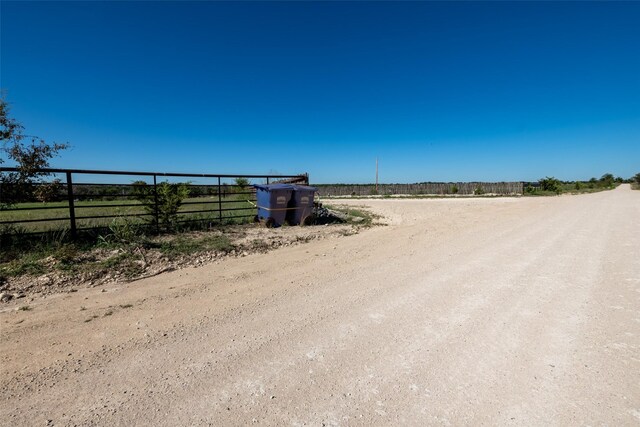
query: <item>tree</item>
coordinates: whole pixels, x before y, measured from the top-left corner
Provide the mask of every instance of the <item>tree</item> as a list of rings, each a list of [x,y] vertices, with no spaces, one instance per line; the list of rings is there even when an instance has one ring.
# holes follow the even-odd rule
[[[632,179],[636,184],[640,185],[640,173],[637,173]]]
[[[39,172],[40,169],[49,167],[49,161],[65,149],[69,148],[67,144],[49,143],[38,137],[25,135],[23,126],[9,115],[9,106],[4,98],[0,96],[0,165],[7,160],[14,162],[19,171],[14,172],[0,172],[0,185],[1,191],[0,208],[10,206],[16,203],[33,199],[36,184],[48,185],[44,178],[50,174]]]
[[[605,173],[600,179],[600,182],[603,187],[612,187],[614,183],[615,179],[613,175],[609,173]]]
[[[236,188],[236,192],[244,192],[246,187],[250,185],[250,181],[246,178],[240,177],[234,179]]]
[[[561,184],[559,180],[553,177],[546,177],[539,180],[541,190],[554,192],[559,195],[562,191]]]
[[[170,231],[174,230],[178,222],[178,213],[184,199],[189,198],[189,190],[188,183],[181,183],[173,184],[165,181],[158,184],[155,189],[143,181],[136,181],[132,183],[133,187],[133,193],[140,202],[144,203],[144,208],[149,215],[148,222],[152,225],[162,227],[166,231]]]
[[[53,181],[45,183],[40,184],[35,187],[34,194],[35,198],[43,203],[56,201],[60,196],[62,188],[61,181],[58,179],[54,179]]]

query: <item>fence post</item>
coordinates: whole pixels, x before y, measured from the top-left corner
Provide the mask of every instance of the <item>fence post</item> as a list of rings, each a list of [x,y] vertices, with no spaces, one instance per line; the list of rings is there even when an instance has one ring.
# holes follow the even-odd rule
[[[266,184],[269,185],[270,181],[269,177],[267,175],[266,180]]]
[[[221,226],[222,222],[222,208],[221,201],[222,203],[221,184],[221,179],[222,178],[218,177],[218,199],[219,203],[218,207],[219,213],[219,223]]]
[[[159,234],[160,233],[159,216],[158,196],[157,187],[157,175],[155,174],[153,175],[154,193],[154,212],[156,228],[156,232]]]
[[[75,209],[73,193],[73,189],[72,176],[71,172],[66,172],[67,190],[69,212],[71,239],[75,240],[77,239],[77,232],[75,214]]]

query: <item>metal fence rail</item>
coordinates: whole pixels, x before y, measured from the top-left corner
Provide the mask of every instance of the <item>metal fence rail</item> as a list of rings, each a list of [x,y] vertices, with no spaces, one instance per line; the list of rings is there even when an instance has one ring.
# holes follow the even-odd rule
[[[3,202],[3,188],[12,185],[0,182],[0,228],[20,226],[20,233],[35,234],[68,227],[71,237],[75,239],[79,231],[106,227],[114,218],[125,217],[151,220],[159,228],[159,215],[158,186],[162,184],[159,179],[165,178],[166,182],[186,184],[193,196],[183,201],[179,213],[179,222],[200,221],[221,224],[225,221],[253,217],[255,208],[249,202],[255,202],[255,190],[249,185],[238,185],[234,179],[243,178],[252,183],[292,182],[308,184],[308,174],[292,175],[263,175],[205,174],[69,169],[48,168],[37,170],[38,175],[50,177],[47,183],[59,178],[60,186],[46,203],[30,197],[10,206]],[[152,192],[152,203],[143,203],[135,191],[144,182]],[[87,176],[111,177],[97,180],[107,182],[82,182]],[[114,176],[136,178],[128,183],[114,182]],[[0,167],[0,174],[19,172],[18,168]],[[36,189],[40,183],[29,188]]]

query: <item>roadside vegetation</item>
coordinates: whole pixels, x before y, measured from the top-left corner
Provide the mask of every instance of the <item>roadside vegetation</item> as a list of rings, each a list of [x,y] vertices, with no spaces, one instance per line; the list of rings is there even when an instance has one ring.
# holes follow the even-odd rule
[[[614,177],[611,173],[607,173],[598,179],[594,177],[587,181],[563,181],[559,180],[554,177],[546,177],[541,179],[536,183],[530,183],[524,187],[524,196],[547,196],[565,194],[578,194],[591,193],[613,189],[622,183],[632,182],[633,179],[626,179],[619,177]]]
[[[640,173],[638,173],[633,177],[631,185],[632,189],[636,190],[640,190]]]
[[[381,219],[381,217],[367,209],[367,207],[361,206],[331,205],[325,205],[325,207],[331,211],[333,215],[337,216],[345,222],[349,224],[355,224],[366,227],[370,227],[374,225],[382,225],[377,220]]]
[[[24,244],[17,241],[10,246],[4,246],[0,252],[0,301],[4,302],[31,295],[73,291],[76,287],[96,286],[113,282],[126,282],[185,267],[205,265],[228,257],[243,257],[253,253],[264,253],[282,246],[294,245],[332,236],[343,236],[355,234],[361,229],[371,226],[374,216],[359,208],[340,208],[346,219],[342,224],[330,227],[314,227],[286,226],[276,229],[270,229],[251,224],[217,227],[202,231],[185,231],[178,233],[147,234],[144,227],[133,223],[127,218],[116,219],[106,233],[95,240],[69,242],[63,235],[38,243],[31,242]]]

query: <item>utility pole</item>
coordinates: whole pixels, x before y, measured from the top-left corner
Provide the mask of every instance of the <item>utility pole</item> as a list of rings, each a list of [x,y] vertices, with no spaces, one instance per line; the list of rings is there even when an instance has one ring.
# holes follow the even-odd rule
[[[378,157],[376,157],[376,184],[375,186],[376,194],[378,194]]]

